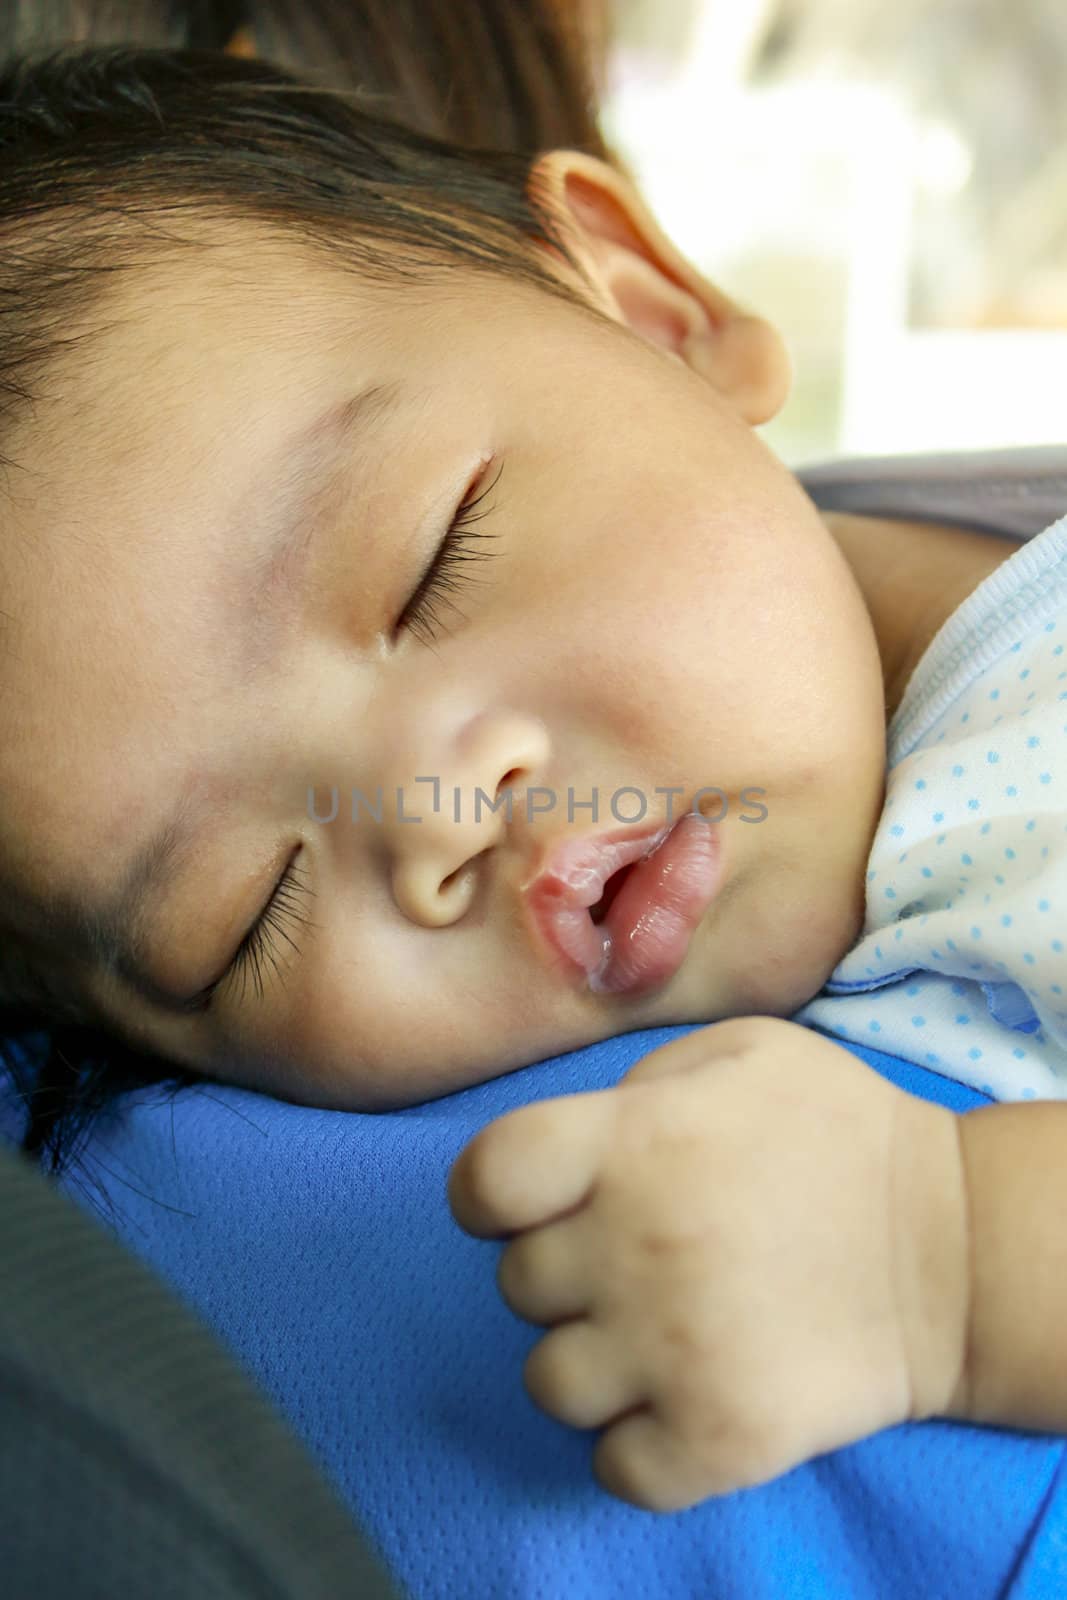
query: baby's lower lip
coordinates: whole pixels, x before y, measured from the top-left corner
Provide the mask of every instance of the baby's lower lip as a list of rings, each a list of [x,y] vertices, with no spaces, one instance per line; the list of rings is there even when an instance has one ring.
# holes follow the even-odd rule
[[[660,986],[673,977],[685,959],[693,932],[722,885],[723,869],[720,829],[700,815],[685,813],[651,854],[631,865],[602,923],[594,924],[590,907],[565,902],[557,891],[533,908],[544,936],[575,974],[581,976],[592,992],[640,994]]]

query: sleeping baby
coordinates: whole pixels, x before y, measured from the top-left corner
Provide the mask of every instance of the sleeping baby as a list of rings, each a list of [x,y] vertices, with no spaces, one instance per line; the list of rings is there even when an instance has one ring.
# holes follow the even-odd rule
[[[411,1105],[620,1033],[666,1024],[708,1023],[648,1056],[614,1089],[526,1106],[486,1127],[455,1162],[448,1197],[461,1227],[504,1238],[500,1291],[520,1315],[549,1326],[524,1375],[536,1403],[573,1427],[604,1427],[594,1466],[609,1493],[659,1511],[769,1479],[811,1456],[903,1420],[939,1415],[1055,1430],[1067,1427],[1060,1191],[1067,1195],[1067,1033],[1060,940],[1063,522],[1021,546],[980,528],[822,512],[754,431],[785,403],[792,373],[780,335],[696,271],[622,174],[578,150],[522,158],[452,149],[251,61],[189,75],[180,56],[99,53],[47,70],[8,68],[0,95],[4,512],[0,864],[4,1000],[95,1023],[138,1051],[299,1103],[362,1112]],[[875,1043],[1012,1099],[961,1118],[894,1088],[835,1040]],[[1010,1308],[1028,1299],[1025,1339]]]

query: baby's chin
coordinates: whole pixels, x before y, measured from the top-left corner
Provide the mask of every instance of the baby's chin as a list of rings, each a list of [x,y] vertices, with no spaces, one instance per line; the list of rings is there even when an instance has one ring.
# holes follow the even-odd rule
[[[840,918],[828,925],[826,917],[813,916],[810,922],[805,924],[798,935],[793,949],[778,952],[777,958],[768,959],[762,971],[753,972],[745,987],[746,1014],[791,1017],[820,993],[845,955],[852,947],[862,931],[863,915],[861,910],[858,918],[848,917],[846,926]]]
[[[719,1021],[732,1016],[775,1016],[788,1019],[815,998],[864,929],[865,899],[862,884],[857,891],[850,885],[836,898],[824,888],[822,893],[802,895],[795,909],[776,895],[756,911],[739,898],[728,926],[706,930],[710,937],[691,952],[699,964],[692,974],[682,973],[698,1013],[691,1020]],[[729,912],[729,884],[718,909]]]

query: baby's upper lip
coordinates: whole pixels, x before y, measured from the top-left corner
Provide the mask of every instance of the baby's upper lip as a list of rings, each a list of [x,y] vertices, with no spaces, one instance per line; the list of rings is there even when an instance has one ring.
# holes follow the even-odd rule
[[[595,906],[602,897],[605,883],[616,872],[649,854],[671,830],[673,823],[656,822],[641,826],[635,825],[595,834],[569,836],[555,842],[543,852],[536,875],[522,885],[522,893],[543,927],[554,905],[558,910]]]

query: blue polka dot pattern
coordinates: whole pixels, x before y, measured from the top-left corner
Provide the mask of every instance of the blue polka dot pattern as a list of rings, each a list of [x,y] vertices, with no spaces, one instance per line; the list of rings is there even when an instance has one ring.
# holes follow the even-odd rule
[[[793,1019],[925,1065],[1000,1100],[1067,1099],[1067,720],[1067,673],[1059,663],[1067,637],[1067,519],[1066,515],[1019,548],[971,593],[940,629],[914,671],[887,732],[888,768],[884,808],[864,872],[866,912],[862,935],[834,969],[823,989]]]

